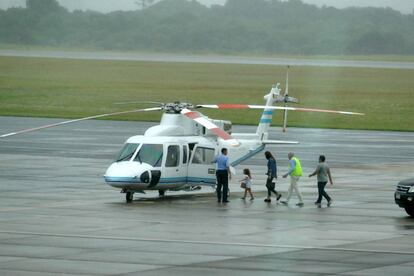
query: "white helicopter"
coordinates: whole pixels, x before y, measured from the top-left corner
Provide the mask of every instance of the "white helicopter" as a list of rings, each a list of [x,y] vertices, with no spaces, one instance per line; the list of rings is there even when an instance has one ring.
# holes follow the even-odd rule
[[[144,135],[133,136],[127,139],[116,160],[109,166],[104,176],[106,183],[126,194],[126,202],[132,202],[134,193],[143,193],[147,190],[158,190],[161,197],[168,190],[174,191],[199,189],[203,186],[215,187],[216,183],[214,158],[222,148],[227,148],[231,166],[233,167],[250,158],[264,149],[266,144],[295,144],[299,142],[291,141],[268,140],[268,132],[275,110],[284,110],[284,129],[286,128],[287,110],[314,112],[324,112],[351,115],[363,115],[362,113],[328,110],[290,107],[286,106],[288,102],[298,103],[297,99],[288,96],[288,85],[286,81],[286,88],[283,97],[281,93],[280,84],[273,86],[270,92],[264,96],[266,105],[258,105],[222,104],[216,105],[195,105],[179,102],[163,104],[156,107],[97,115],[19,131],[2,135],[1,138],[61,125],[108,116],[137,112],[164,111],[160,124],[147,129]],[[232,124],[228,121],[211,119],[196,111],[197,108],[236,109],[264,109],[255,133],[232,133]],[[273,106],[277,102],[285,103],[285,107]]]

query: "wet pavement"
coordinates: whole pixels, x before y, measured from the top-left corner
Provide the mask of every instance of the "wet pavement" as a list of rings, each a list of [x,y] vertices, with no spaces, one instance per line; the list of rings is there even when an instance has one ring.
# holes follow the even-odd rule
[[[271,139],[298,140],[300,145],[267,147],[277,156],[280,177],[287,169],[287,153],[293,150],[302,161],[305,174],[311,173],[315,167],[319,153],[325,153],[332,168],[335,185],[326,189],[335,201],[330,208],[325,203],[319,209],[313,204],[317,195],[315,178],[302,177],[300,185],[305,201],[305,207],[296,207],[297,198],[293,197],[288,206],[264,202],[265,161],[262,153],[240,165],[238,171],[247,166],[253,171],[255,201],[241,201],[241,190],[236,182],[241,176],[234,177],[231,185],[230,204],[217,204],[212,189],[207,188],[197,192],[169,192],[165,198],[158,198],[157,193],[148,193],[140,198],[137,194],[132,204],[126,204],[124,196],[104,183],[102,176],[125,140],[130,136],[142,133],[151,123],[104,121],[86,121],[81,123],[0,139],[0,275],[250,275],[412,275],[414,268],[414,221],[394,203],[393,194],[397,181],[414,176],[414,133],[290,128],[287,134],[282,134],[279,128],[272,128]],[[55,119],[0,117],[0,134],[59,121]],[[278,178],[277,189],[286,195],[289,180]],[[235,126],[235,132],[253,132],[255,127]]]

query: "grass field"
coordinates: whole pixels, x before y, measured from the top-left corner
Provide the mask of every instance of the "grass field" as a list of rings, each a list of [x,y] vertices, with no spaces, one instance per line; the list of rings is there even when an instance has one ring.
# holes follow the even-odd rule
[[[264,104],[263,97],[277,80],[284,87],[286,68],[278,66],[258,65],[240,65],[173,63],[109,61],[75,60],[36,58],[0,57],[0,115],[73,118],[151,106],[141,104],[117,105],[113,103],[129,101],[155,101],[159,102],[186,101],[196,104],[233,103]],[[289,126],[337,128],[414,131],[414,70],[305,67],[293,67],[290,71],[289,93],[302,101],[298,106],[306,107],[364,112],[367,116],[351,116],[294,112],[289,112]],[[230,120],[236,124],[257,124],[261,111],[229,110],[225,111],[209,110],[202,110],[203,113],[213,118]],[[132,114],[108,118],[113,119],[151,121],[158,121],[162,114],[155,112]],[[273,125],[281,125],[281,115],[274,119]]]

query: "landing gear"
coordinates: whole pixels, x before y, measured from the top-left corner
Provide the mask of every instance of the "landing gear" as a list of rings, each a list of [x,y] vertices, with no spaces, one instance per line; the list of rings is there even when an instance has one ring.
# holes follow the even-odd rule
[[[126,192],[126,201],[127,203],[131,203],[133,200],[133,192]]]
[[[165,190],[159,190],[159,196],[161,197],[165,196]]]

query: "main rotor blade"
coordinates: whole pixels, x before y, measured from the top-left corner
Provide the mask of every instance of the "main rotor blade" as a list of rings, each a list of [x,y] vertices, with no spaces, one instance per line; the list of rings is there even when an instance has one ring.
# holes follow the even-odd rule
[[[343,111],[329,110],[319,109],[305,108],[291,107],[269,106],[257,105],[253,105],[233,104],[220,104],[216,105],[197,105],[198,108],[203,107],[203,108],[224,109],[263,109],[284,110],[291,110],[295,111],[312,112],[334,113],[338,114],[353,115],[364,115],[366,114],[362,113]]]
[[[126,111],[110,113],[91,116],[77,119],[70,120],[52,124],[42,126],[18,131],[2,135],[0,135],[0,138],[3,138],[16,135],[25,133],[44,129],[62,125],[78,122],[86,120],[99,118],[109,116],[125,114],[137,112],[148,111],[153,111],[160,110],[163,108],[159,107],[154,108],[138,109]]]
[[[181,113],[192,120],[193,120],[207,128],[209,130],[217,136],[230,143],[230,145],[235,146],[237,146],[241,144],[234,138],[209,120],[203,117],[198,113],[185,108],[183,109],[182,109]]]
[[[128,101],[124,102],[116,102],[112,104],[117,105],[135,104],[150,104],[157,105],[161,106],[165,104],[164,103],[152,101]]]

